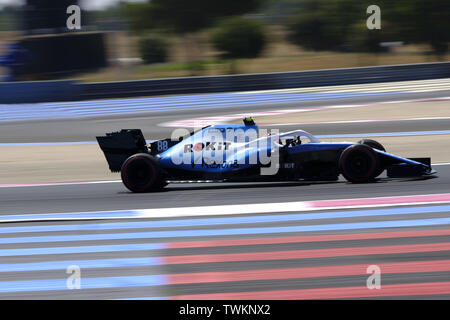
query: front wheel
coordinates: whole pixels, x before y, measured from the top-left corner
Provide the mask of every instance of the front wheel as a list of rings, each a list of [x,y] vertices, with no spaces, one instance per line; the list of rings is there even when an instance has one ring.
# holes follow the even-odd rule
[[[130,191],[138,193],[156,191],[163,188],[166,184],[162,176],[161,170],[159,165],[155,158],[148,154],[144,153],[141,153],[130,156],[123,164],[121,168],[121,177],[124,184]]]
[[[377,154],[372,148],[364,144],[357,144],[347,147],[341,154],[339,161],[339,167],[341,172],[346,179],[347,180],[354,183],[362,183],[371,181],[379,174],[380,168],[380,162]]]
[[[386,150],[384,146],[382,144],[375,140],[369,139],[363,139],[357,142],[360,144],[363,144],[368,146],[374,149],[380,150],[381,151],[386,152]]]
[[[363,139],[357,142],[360,144],[363,144],[368,146],[374,149],[381,151],[386,152],[386,150],[384,146],[382,144],[375,140],[369,139]],[[375,177],[377,177],[383,173],[384,169],[381,165],[375,175]]]

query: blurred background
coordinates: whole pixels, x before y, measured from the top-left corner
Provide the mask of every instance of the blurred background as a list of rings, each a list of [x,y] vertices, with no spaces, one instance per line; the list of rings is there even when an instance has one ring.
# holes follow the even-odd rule
[[[273,72],[429,62],[449,60],[450,1],[446,0],[376,0],[226,0],[132,0],[128,1],[108,0],[0,0],[0,80],[7,81],[75,79],[85,82],[114,81],[170,77]],[[368,30],[366,22],[370,15],[366,11],[371,4],[381,8],[381,30]],[[81,29],[69,30],[65,24],[71,15],[65,12],[70,5],[80,5]]]
[[[0,0],[0,299],[9,299],[295,299],[387,297],[423,299],[450,299],[450,192],[450,156],[450,64],[449,60],[450,0]],[[111,173],[95,138],[124,128],[139,128],[147,139],[158,140],[170,137],[175,128],[187,128],[218,124],[239,123],[250,115],[262,129],[287,132],[301,128],[327,142],[377,140],[390,153],[404,157],[431,158],[439,178],[387,179],[384,174],[376,183],[350,184],[341,179],[332,183],[297,181],[266,183],[170,183],[162,193],[129,194],[118,173]],[[367,290],[367,267],[375,264],[383,270],[383,290]],[[82,269],[81,290],[68,290],[69,271],[75,265]],[[367,21],[374,14],[366,11],[371,4],[380,7],[380,29],[368,30]],[[80,28],[68,28],[76,25],[78,8]]]

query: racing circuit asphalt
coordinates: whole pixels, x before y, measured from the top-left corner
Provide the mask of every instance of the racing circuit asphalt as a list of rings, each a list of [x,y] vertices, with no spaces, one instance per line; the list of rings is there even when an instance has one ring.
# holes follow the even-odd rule
[[[66,119],[19,121],[13,121],[1,123],[0,128],[1,143],[45,142],[90,141],[95,140],[95,136],[102,135],[106,132],[118,131],[122,128],[141,128],[146,139],[169,138],[173,128],[158,126],[159,124],[175,120],[203,117],[225,114],[275,110],[282,109],[318,107],[322,106],[360,104],[390,101],[401,101],[415,99],[428,99],[450,96],[450,90],[444,90],[434,92],[385,94],[332,99],[322,99],[281,103],[274,102],[265,104],[249,105],[235,105],[210,109],[206,104],[203,108],[171,111],[160,111],[149,113],[144,113],[130,115],[124,114],[120,116],[114,115]],[[437,119],[433,120],[417,120],[410,123],[394,121],[371,123],[319,124],[306,124],[301,126],[302,129],[316,135],[351,133],[415,131],[438,130],[447,130],[450,126],[450,119]],[[282,126],[283,131],[298,129],[298,126]]]
[[[289,201],[291,199],[326,199],[404,194],[443,192],[450,189],[450,167],[442,166],[439,169],[439,178],[426,181],[377,183],[376,187],[346,184],[345,182],[333,183],[264,183],[216,184],[212,183],[190,184],[171,184],[162,192],[149,195],[139,195],[131,194],[119,183],[112,183],[96,185],[81,185],[8,189],[0,189],[1,213],[7,214],[11,210],[17,213],[33,211],[44,212],[57,212],[162,207],[171,206],[178,207],[194,205],[210,205],[217,204]],[[212,110],[206,110],[167,112],[159,112],[137,116],[111,116],[77,119],[39,120],[1,123],[0,128],[1,143],[30,142],[92,141],[96,135],[124,128],[141,128],[147,139],[164,138],[168,137],[173,129],[157,125],[172,120],[230,113],[230,109],[221,108]],[[301,128],[316,135],[391,132],[446,130],[450,127],[450,119],[437,119],[433,120],[401,121],[390,121],[369,123],[312,124],[302,125]],[[272,104],[245,107],[247,112],[319,106],[357,104],[387,101],[402,101],[408,99],[420,99],[450,97],[450,91],[430,92],[374,96],[290,103],[282,105]],[[282,126],[283,131],[298,129],[299,126]]]
[[[369,265],[401,264],[411,262],[433,268],[450,258],[450,249],[435,248],[450,241],[450,234],[447,225],[396,228],[389,225],[398,221],[416,221],[415,219],[445,219],[450,217],[450,207],[440,212],[414,214],[329,218],[319,220],[287,221],[278,220],[279,213],[264,215],[273,221],[253,223],[254,215],[238,215],[250,220],[236,225],[232,222],[215,225],[195,226],[198,217],[193,219],[193,226],[164,227],[152,226],[152,221],[170,222],[174,219],[153,219],[121,220],[139,225],[125,229],[109,230],[106,224],[118,222],[114,220],[4,223],[0,229],[0,299],[114,299],[155,298],[208,299],[208,294],[233,293],[237,291],[251,291],[280,290],[285,293],[294,290],[338,290],[330,298],[339,298],[346,293],[340,291],[342,287],[362,287],[366,282],[365,268]],[[74,212],[147,208],[180,207],[335,199],[432,194],[448,192],[450,184],[450,165],[436,166],[439,173],[438,178],[404,181],[387,181],[382,178],[378,183],[353,185],[342,181],[334,183],[312,183],[175,184],[169,185],[164,192],[148,194],[131,194],[120,183],[42,187],[0,188],[1,215],[58,212]],[[416,274],[400,271],[384,274],[382,280],[383,286],[423,283],[448,283],[450,272],[445,270],[416,270]],[[328,235],[347,237],[348,230],[285,233],[282,228],[335,224],[382,223],[388,221],[386,227],[355,229],[350,232],[362,235],[363,239],[345,240],[327,240]],[[318,277],[302,277],[304,268],[333,268],[342,265],[360,266],[361,270],[352,275],[338,275],[325,271]],[[88,263],[82,270],[82,290],[68,290],[64,287],[67,276],[66,267],[75,264]],[[229,229],[256,227],[276,229],[270,233],[227,235]],[[300,258],[279,257],[280,253],[297,251],[325,251],[323,255]],[[395,294],[396,298],[435,299],[450,299],[450,294],[419,295],[411,297],[411,293]],[[146,239],[122,237],[129,233],[136,235],[144,232],[175,232],[175,234]],[[75,226],[73,231],[38,232],[32,228],[46,227]],[[412,232],[408,237],[384,236],[379,239],[370,239],[373,233]],[[299,237],[317,236],[325,238],[319,242],[303,240],[288,242],[286,236]],[[183,248],[184,243],[205,241],[207,248]],[[260,258],[255,261],[247,258],[248,252],[255,254],[273,253],[273,257]],[[295,275],[290,279],[278,279],[273,273],[279,274],[292,269]],[[222,236],[201,236],[204,229],[224,231]],[[246,245],[234,246],[220,246],[218,241],[243,241]],[[184,262],[193,255],[207,256],[211,261]],[[246,270],[260,270],[255,279],[245,277]],[[151,245],[158,246],[162,243],[175,244],[174,248],[152,249]],[[227,261],[224,255],[245,254],[243,258]],[[248,241],[254,239],[269,239],[267,243],[251,245]],[[100,227],[92,227],[83,231],[82,226],[100,222]],[[386,252],[371,254],[370,249],[386,248]],[[37,266],[37,270],[20,270],[29,264]],[[222,280],[230,272],[237,272],[236,278],[231,274],[232,280]],[[27,292],[21,292],[17,286],[34,287]],[[391,252],[391,247],[406,248],[404,252]],[[102,234],[112,234],[112,240],[102,240]],[[26,229],[4,233],[9,227]],[[72,236],[88,238],[64,240],[60,238]],[[48,281],[57,281],[57,287],[52,289]],[[340,256],[334,250],[350,250]],[[281,243],[271,242],[274,237],[281,237]],[[94,252],[83,252],[83,248],[92,247]],[[182,235],[192,229],[197,235]],[[417,245],[428,248],[414,252]],[[212,273],[217,273],[214,280],[207,280]],[[431,232],[429,236],[421,236],[420,232]],[[253,295],[245,299],[258,299],[258,295]],[[3,268],[18,269],[7,273]],[[101,283],[89,284],[90,278]],[[3,286],[2,281],[8,281],[8,286]],[[58,254],[51,250],[64,250]],[[113,291],[107,286],[116,286]],[[57,238],[45,240],[48,236]],[[160,283],[159,277],[166,279]],[[271,298],[279,298],[274,293]],[[191,273],[199,274],[192,278]]]
[[[177,183],[169,184],[163,191],[149,194],[134,194],[128,191],[120,182],[83,185],[74,185],[4,188],[0,188],[0,195],[1,203],[0,214],[15,214],[61,212],[83,212],[99,210],[119,210],[177,207],[224,205],[232,204],[264,203],[332,199],[358,198],[441,193],[450,191],[450,164],[434,168],[438,171],[438,178],[434,177],[422,179],[390,180],[382,176],[376,184],[350,184],[343,180],[336,182],[311,182],[211,183]]]
[[[383,177],[373,184],[351,184],[341,181],[330,183],[287,182],[279,183],[207,183],[169,184],[164,191],[150,194],[131,194],[121,183],[113,182],[95,184],[0,188],[0,215],[119,210],[264,203],[335,199],[366,198],[447,193],[450,189],[450,165],[435,166],[437,177],[424,179],[390,180]],[[0,299],[30,298],[75,299],[157,298],[175,296],[189,299],[206,298],[200,294],[248,291],[313,289],[361,286],[366,284],[367,274],[333,275],[315,278],[279,279],[255,279],[244,278],[229,282],[192,283],[158,278],[160,274],[184,274],[214,272],[314,267],[344,265],[438,261],[450,259],[450,250],[394,253],[387,249],[386,253],[323,257],[318,258],[269,260],[196,263],[180,263],[148,265],[127,265],[120,267],[99,267],[83,270],[83,279],[96,278],[108,282],[109,277],[134,277],[130,285],[112,289],[105,285],[100,285],[84,290],[64,290],[60,288],[23,292],[0,288]],[[123,258],[129,259],[202,254],[227,254],[247,252],[266,252],[301,249],[306,250],[382,246],[423,245],[450,242],[450,234],[400,237],[393,236],[380,239],[373,239],[269,244],[226,247],[214,246],[202,248],[114,251],[90,253],[41,254],[33,253],[8,257],[1,252],[23,248],[70,247],[103,246],[108,244],[131,245],[143,242],[136,239],[73,241],[66,242],[2,243],[1,239],[24,238],[30,236],[21,232],[0,233],[0,255],[2,264],[19,264],[24,262],[51,263],[56,260],[69,262],[74,259],[88,259],[97,260]],[[42,120],[4,123],[0,127],[1,142],[30,142],[93,141],[93,136],[122,128],[142,128],[147,139],[166,137],[172,129],[156,126],[166,121],[225,113],[231,113],[229,108],[171,113],[166,112],[120,117],[114,116],[67,120]],[[421,120],[400,122],[306,125],[301,127],[314,134],[443,130],[449,129],[450,120]],[[329,101],[313,101],[285,104],[252,106],[245,109],[262,111],[277,108],[290,108],[423,98],[449,97],[450,91],[442,91],[407,95],[362,97]],[[404,285],[425,282],[443,283],[450,281],[450,270],[441,270],[432,272],[387,274],[383,276],[383,285]],[[64,269],[51,271],[44,268],[40,271],[22,271],[0,272],[0,281],[12,282],[63,279],[67,277]],[[400,220],[399,216],[393,214],[384,216],[366,216],[351,218],[333,218],[321,220],[320,224],[389,221]],[[413,231],[439,231],[450,226],[444,225],[399,228],[355,229],[354,233]],[[225,228],[253,226],[266,227],[283,227],[315,224],[311,221],[277,222],[273,212],[274,222],[236,225],[230,222]],[[176,241],[239,239],[249,239],[248,235],[239,234],[218,237],[198,236],[180,236]],[[1,227],[24,227],[73,225],[77,222],[45,222],[7,223]],[[450,218],[450,208],[434,213],[423,213],[412,215],[403,215],[402,219]],[[271,237],[332,234],[345,234],[345,231],[338,230],[333,232],[272,233]],[[450,293],[430,295],[419,295],[412,298],[450,298]],[[171,242],[173,238],[147,239],[144,243]],[[154,231],[158,228],[128,228],[126,232]],[[52,234],[57,236],[72,235],[76,231],[58,231]],[[46,232],[31,232],[34,237],[46,236]],[[36,287],[52,286],[47,283],[36,283]],[[403,291],[395,297],[411,297]],[[113,230],[113,234],[119,235],[125,231]],[[170,230],[181,231],[187,228],[179,227]],[[99,229],[96,234],[101,234],[107,231]],[[270,237],[262,233],[259,238]],[[76,234],[87,234],[81,230]],[[220,226],[208,226],[214,229]],[[207,227],[195,227],[199,230]]]

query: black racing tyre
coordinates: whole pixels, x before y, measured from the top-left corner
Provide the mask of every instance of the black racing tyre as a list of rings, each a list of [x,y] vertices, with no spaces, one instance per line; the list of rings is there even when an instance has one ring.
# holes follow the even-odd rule
[[[380,162],[377,153],[370,147],[364,144],[357,144],[347,147],[341,154],[339,161],[339,167],[341,172],[348,182],[361,183],[372,181],[380,172]]]
[[[130,191],[138,193],[155,191],[165,187],[165,182],[162,177],[161,169],[157,161],[151,155],[144,153],[140,153],[131,156],[124,162],[121,168],[121,177],[124,184]]]
[[[370,139],[363,139],[357,142],[360,144],[362,144],[367,145],[373,148],[381,151],[386,152],[386,150],[382,144],[374,140]]]
[[[363,139],[357,142],[361,144],[367,145],[372,148],[378,150],[385,152],[386,152],[386,150],[382,144],[377,141],[370,139]],[[377,177],[382,174],[382,173],[384,170],[385,169],[381,166],[380,165],[379,169],[375,175],[375,177]]]

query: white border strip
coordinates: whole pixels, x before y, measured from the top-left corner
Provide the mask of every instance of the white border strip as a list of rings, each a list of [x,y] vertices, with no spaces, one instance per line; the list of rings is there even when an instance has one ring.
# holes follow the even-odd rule
[[[450,193],[445,194],[436,194],[388,197],[341,199],[294,202],[269,203],[247,204],[216,206],[183,207],[175,208],[140,209],[112,211],[68,213],[24,214],[20,214],[20,219],[15,215],[0,216],[0,222],[26,222],[49,221],[58,221],[71,220],[75,221],[84,220],[105,220],[128,219],[151,219],[185,217],[193,217],[212,216],[273,213],[316,211],[343,209],[370,208],[437,204],[450,203]]]

